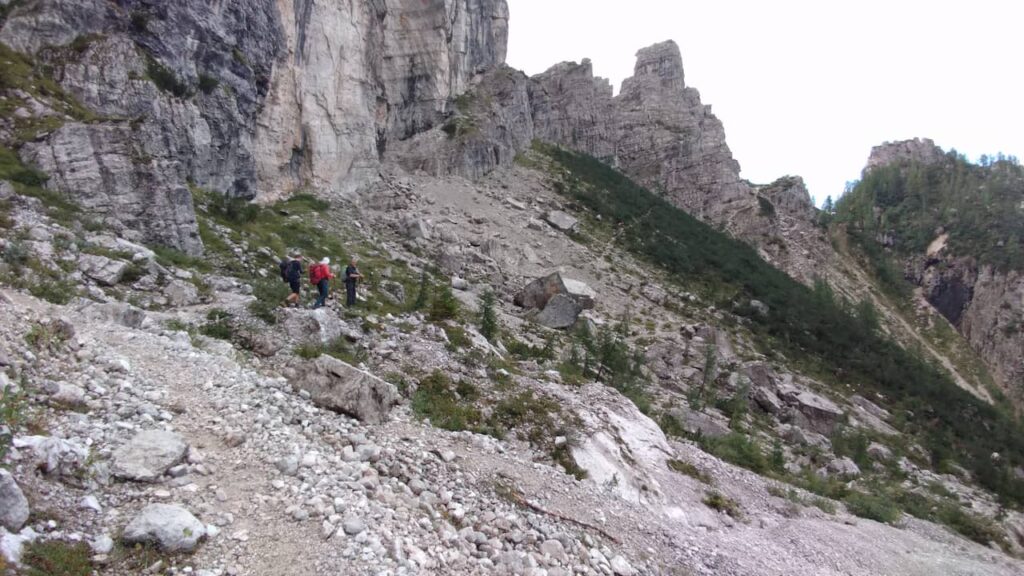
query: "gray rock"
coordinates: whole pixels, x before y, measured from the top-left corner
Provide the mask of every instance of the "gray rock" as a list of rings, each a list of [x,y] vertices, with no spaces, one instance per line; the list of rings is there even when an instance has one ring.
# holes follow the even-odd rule
[[[140,328],[146,318],[146,312],[127,303],[119,302],[110,303],[89,303],[79,307],[76,311],[89,320],[111,323],[132,328]]]
[[[0,469],[0,525],[11,532],[18,533],[27,521],[30,513],[28,501],[12,475],[6,470]]]
[[[627,560],[621,556],[616,556],[610,560],[610,566],[613,572],[617,576],[634,576],[635,571]]]
[[[121,260],[116,260],[97,255],[85,254],[79,258],[78,267],[81,272],[101,285],[108,286],[115,286],[120,282],[123,275],[129,264],[128,262]]]
[[[44,436],[26,436],[14,438],[13,445],[19,449],[25,449],[31,452],[31,463],[46,474],[57,476],[73,476],[82,470],[89,455],[89,450],[77,442],[60,438]]]
[[[331,356],[323,355],[314,360],[301,363],[291,376],[291,384],[298,391],[308,392],[314,403],[322,407],[349,415],[367,423],[377,424],[386,420],[391,410],[400,400],[400,396],[395,386]]]
[[[113,550],[114,542],[110,536],[106,534],[103,534],[96,537],[90,544],[92,551],[96,554],[108,554]]]
[[[514,302],[517,306],[528,309],[543,309],[553,297],[559,294],[569,297],[577,303],[581,309],[590,309],[594,307],[596,294],[586,283],[564,278],[560,273],[556,272],[543,277],[536,279],[523,288],[514,298]]]
[[[578,303],[569,297],[563,294],[557,294],[549,300],[543,309],[533,316],[533,320],[539,324],[554,329],[565,329],[573,326],[583,309]]]
[[[816,432],[827,436],[832,434],[836,426],[843,419],[843,411],[833,402],[821,396],[808,391],[802,391],[795,396],[796,408],[807,418],[810,428]]]
[[[59,382],[54,385],[53,389],[50,393],[50,401],[60,406],[71,408],[82,408],[86,403],[86,395],[84,390],[77,386],[63,382]]]
[[[867,449],[867,453],[870,458],[876,461],[889,461],[892,457],[892,452],[888,447],[876,442],[871,442]]]
[[[198,288],[193,283],[178,279],[174,279],[163,289],[163,294],[167,299],[169,305],[177,307],[192,305],[200,302]]]
[[[777,415],[783,412],[784,407],[780,399],[770,389],[760,387],[754,389],[752,393],[752,398],[757,405],[766,412],[773,415]]]
[[[456,290],[465,291],[469,289],[469,282],[464,279],[460,277],[455,276],[451,278],[451,284],[452,288]]]
[[[684,406],[672,410],[670,413],[680,424],[686,432],[690,434],[713,438],[727,436],[730,432],[728,421],[723,418],[706,413],[696,411]]]
[[[157,504],[149,504],[125,527],[122,538],[128,544],[153,544],[168,552],[186,552],[194,550],[206,534],[206,527],[187,510],[177,505]]]
[[[126,480],[149,482],[157,481],[173,466],[183,461],[187,455],[188,445],[182,437],[176,433],[160,430],[147,430],[139,433],[113,453],[111,472],[115,477]]]
[[[556,210],[548,212],[545,216],[545,221],[558,230],[566,232],[574,231],[578,224],[578,219],[562,211]]]
[[[351,332],[347,324],[343,321],[332,311],[326,308],[320,308],[315,310],[301,309],[281,309],[281,315],[280,326],[291,340],[298,342],[311,342],[323,344],[327,344]]]
[[[394,304],[400,305],[405,303],[406,299],[406,292],[404,287],[401,283],[393,281],[385,281],[380,284],[381,295],[383,296]]]
[[[357,517],[353,517],[344,520],[342,528],[345,533],[350,536],[355,536],[366,530],[366,525],[364,519]]]
[[[842,457],[831,460],[827,466],[828,472],[829,472],[845,478],[855,478],[861,476],[861,470],[853,460],[847,457]]]

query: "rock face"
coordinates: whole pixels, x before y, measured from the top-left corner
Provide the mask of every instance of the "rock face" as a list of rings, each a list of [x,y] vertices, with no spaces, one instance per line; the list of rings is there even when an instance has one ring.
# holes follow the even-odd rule
[[[377,424],[386,420],[391,410],[400,400],[399,392],[393,385],[330,356],[322,355],[311,362],[305,363],[296,370],[291,379],[294,388],[308,392],[315,403],[325,408],[349,415],[367,423]]]
[[[107,286],[113,286],[119,283],[128,265],[125,261],[113,260],[102,256],[92,255],[83,255],[79,261],[79,269],[87,276],[102,285]]]
[[[0,470],[0,526],[12,532],[18,532],[28,519],[30,513],[28,502],[18,485],[10,473],[5,470]]]
[[[153,544],[168,552],[187,552],[195,549],[198,544],[206,535],[206,527],[187,510],[179,506],[163,504],[149,504],[125,527],[122,539],[129,544]]]
[[[505,0],[390,0],[386,2],[312,2],[308,0],[286,0],[279,3],[285,38],[285,58],[275,66],[270,82],[270,92],[256,132],[257,156],[264,197],[273,197],[310,183],[317,188],[347,191],[355,190],[374,177],[383,154],[394,144],[439,124],[451,99],[465,91],[474,75],[504,62],[508,29],[508,10]]]
[[[192,0],[157,6],[133,0],[116,4],[94,0],[45,0],[12,6],[0,30],[0,41],[47,64],[63,88],[105,121],[96,123],[71,122],[22,150],[23,158],[51,175],[48,186],[72,198],[117,231],[140,241],[161,243],[195,255],[202,251],[188,183],[229,196],[270,200],[309,186],[319,190],[352,191],[371,179],[389,146],[440,123],[452,99],[464,92],[475,75],[503,63],[506,51],[508,10],[505,0],[361,0],[353,2],[314,2],[310,0],[232,0],[214,3]]]
[[[141,432],[114,452],[111,470],[114,476],[122,479],[146,482],[158,481],[168,469],[184,460],[188,450],[188,445],[180,435],[162,430],[149,430]]]

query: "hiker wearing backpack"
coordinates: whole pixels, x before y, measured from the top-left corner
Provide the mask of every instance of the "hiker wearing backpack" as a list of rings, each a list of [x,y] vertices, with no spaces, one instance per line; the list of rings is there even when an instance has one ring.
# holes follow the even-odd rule
[[[357,258],[353,256],[345,270],[344,276],[344,280],[346,287],[346,306],[350,307],[356,305],[356,290],[357,282],[363,278],[357,267]]]
[[[334,277],[330,269],[330,259],[325,257],[319,263],[311,265],[309,269],[310,281],[318,289],[318,296],[312,308],[316,309],[325,305],[329,292],[329,282]]]
[[[301,280],[303,272],[302,265],[302,255],[298,252],[293,252],[289,258],[281,261],[280,265],[282,280],[288,284],[290,289],[290,293],[286,299],[284,305],[298,306],[301,290]]]

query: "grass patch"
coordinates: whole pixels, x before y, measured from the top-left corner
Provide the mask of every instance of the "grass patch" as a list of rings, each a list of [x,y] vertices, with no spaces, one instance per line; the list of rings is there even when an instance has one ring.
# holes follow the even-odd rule
[[[85,542],[74,543],[56,540],[38,541],[27,544],[22,559],[26,569],[25,576],[90,576],[92,572],[91,559],[91,550]]]
[[[206,322],[199,327],[199,332],[203,335],[212,338],[223,340],[230,341],[234,338],[235,332],[234,328],[232,324],[233,319],[233,315],[222,309],[218,308],[214,308],[209,310],[206,316]]]
[[[765,454],[759,443],[743,434],[736,432],[732,432],[725,436],[716,438],[702,437],[697,440],[703,450],[733,464],[763,475],[773,471],[773,466],[771,461]]]
[[[884,496],[867,494],[860,492],[852,492],[842,500],[849,511],[857,516],[888,524],[894,524],[902,516],[897,503]]]
[[[469,337],[464,329],[460,326],[448,324],[444,324],[442,327],[448,339],[448,350],[455,351],[461,349],[469,349],[472,345],[472,341]]]
[[[436,371],[430,375],[422,379],[412,398],[412,410],[418,417],[429,420],[433,426],[447,430],[456,431],[468,430],[479,431],[483,424],[483,417],[479,409],[466,403],[456,391],[448,377],[440,371]]]
[[[735,519],[741,519],[743,515],[739,503],[725,495],[717,491],[711,491],[707,493],[702,501],[708,507],[717,511],[722,512]]]

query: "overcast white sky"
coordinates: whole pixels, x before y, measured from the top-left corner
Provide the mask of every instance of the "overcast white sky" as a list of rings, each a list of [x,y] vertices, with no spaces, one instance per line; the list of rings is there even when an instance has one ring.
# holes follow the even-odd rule
[[[827,195],[839,196],[847,181],[857,179],[872,146],[890,140],[929,136],[945,149],[955,148],[973,160],[984,153],[1002,152],[1024,158],[1024,1],[1016,0],[864,0],[841,2],[817,0],[509,0],[511,16],[508,64],[534,75],[555,63],[591,58],[596,74],[611,79],[617,93],[622,80],[631,75],[637,49],[667,39],[676,40],[682,51],[687,85],[695,87],[725,125],[728,143],[743,169],[742,177],[763,184],[785,174],[802,175],[819,205]]]

